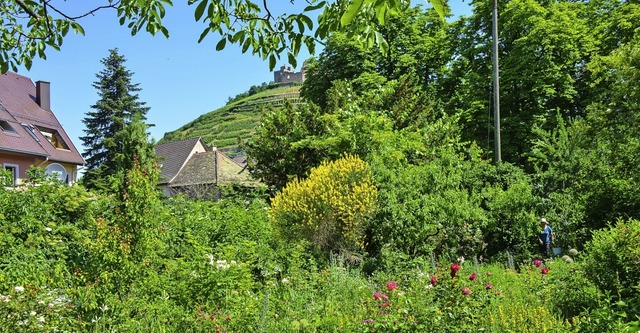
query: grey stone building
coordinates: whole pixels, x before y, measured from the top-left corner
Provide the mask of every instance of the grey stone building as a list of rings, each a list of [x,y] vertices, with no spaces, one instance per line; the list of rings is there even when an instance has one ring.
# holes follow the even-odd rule
[[[304,65],[300,72],[296,72],[292,69],[290,65],[286,64],[281,66],[279,70],[274,71],[274,82],[279,84],[294,83],[300,83],[304,82],[305,78],[305,70]]]

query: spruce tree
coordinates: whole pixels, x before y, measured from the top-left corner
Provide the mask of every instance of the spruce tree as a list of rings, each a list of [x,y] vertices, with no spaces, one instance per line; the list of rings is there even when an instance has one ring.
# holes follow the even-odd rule
[[[96,76],[98,80],[92,86],[98,90],[99,100],[91,107],[92,111],[87,112],[86,117],[82,120],[86,127],[84,131],[86,135],[81,138],[86,149],[82,154],[86,161],[86,169],[83,179],[83,183],[86,187],[96,189],[105,189],[108,185],[110,176],[116,173],[118,166],[115,158],[122,148],[116,137],[136,117],[142,121],[146,120],[145,116],[149,108],[145,107],[145,103],[140,101],[137,92],[142,91],[138,84],[132,83],[132,72],[125,68],[126,58],[119,54],[117,48],[109,50],[110,55],[100,61],[105,67]]]

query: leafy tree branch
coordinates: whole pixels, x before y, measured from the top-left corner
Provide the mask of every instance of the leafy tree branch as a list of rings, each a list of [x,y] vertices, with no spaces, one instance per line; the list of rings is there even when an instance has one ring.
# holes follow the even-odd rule
[[[411,5],[409,0],[305,0],[307,6],[298,12],[291,14],[278,14],[273,11],[268,0],[255,2],[251,0],[189,0],[188,4],[194,7],[194,20],[206,24],[197,42],[202,42],[210,33],[218,34],[221,39],[216,43],[216,50],[222,50],[229,44],[239,45],[243,53],[250,52],[268,61],[272,70],[278,59],[286,55],[288,62],[296,66],[296,57],[304,46],[310,53],[315,53],[315,45],[324,40],[333,32],[342,32],[370,47],[374,45],[386,46],[383,35],[378,30],[378,24],[384,23],[388,15],[407,9]],[[46,59],[47,46],[59,51],[66,36],[70,30],[77,34],[84,34],[84,30],[79,21],[106,9],[116,9],[120,26],[125,24],[133,36],[143,29],[152,35],[159,33],[168,38],[169,32],[162,22],[167,8],[173,6],[172,0],[119,0],[96,6],[80,14],[72,14],[51,0],[6,0],[0,10],[0,63],[0,73],[11,69],[16,71],[20,64],[29,69],[34,58]],[[442,18],[447,13],[444,0],[429,0]],[[321,11],[315,23],[312,18],[317,11]],[[292,6],[296,0],[290,0]]]

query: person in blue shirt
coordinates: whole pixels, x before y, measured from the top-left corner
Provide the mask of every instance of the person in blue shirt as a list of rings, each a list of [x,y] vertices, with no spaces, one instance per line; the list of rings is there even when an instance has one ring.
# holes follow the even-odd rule
[[[538,235],[539,246],[540,254],[544,257],[549,257],[551,253],[551,249],[550,247],[554,240],[555,235],[547,220],[544,217],[540,219],[540,226],[541,230]]]

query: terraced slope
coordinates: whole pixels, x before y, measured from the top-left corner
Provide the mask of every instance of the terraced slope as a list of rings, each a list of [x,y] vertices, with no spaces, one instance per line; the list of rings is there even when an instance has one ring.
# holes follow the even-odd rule
[[[239,100],[231,102],[221,108],[202,115],[196,119],[171,132],[167,132],[159,142],[166,142],[201,136],[207,144],[215,146],[232,156],[236,155],[239,139],[244,141],[250,138],[259,122],[262,109],[270,106],[277,107],[284,104],[285,99],[295,104],[302,103],[299,94],[300,85],[296,86],[285,86],[267,90]]]

